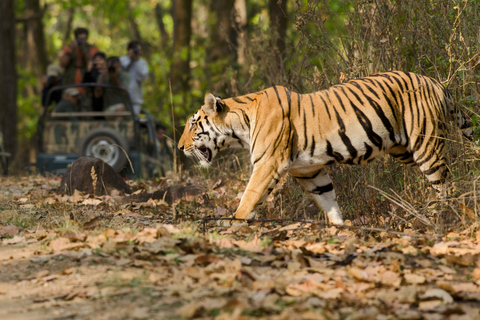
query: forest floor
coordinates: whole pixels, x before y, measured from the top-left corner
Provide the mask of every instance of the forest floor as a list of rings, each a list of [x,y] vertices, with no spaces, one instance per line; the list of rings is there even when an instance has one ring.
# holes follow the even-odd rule
[[[474,220],[467,228],[451,229],[441,237],[407,228],[398,233],[378,232],[322,226],[314,223],[278,221],[219,227],[215,221],[202,221],[203,216],[225,216],[238,205],[245,181],[215,181],[206,186],[206,194],[180,200],[171,206],[158,199],[118,206],[111,196],[95,197],[78,193],[68,197],[55,192],[60,180],[33,176],[21,178],[0,178],[0,319],[215,319],[480,319],[480,223]],[[169,183],[163,180],[158,182],[129,182],[135,190],[151,191]]]

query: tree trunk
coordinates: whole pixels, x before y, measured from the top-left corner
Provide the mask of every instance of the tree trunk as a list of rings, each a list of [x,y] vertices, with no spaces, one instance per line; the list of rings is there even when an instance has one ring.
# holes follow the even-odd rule
[[[167,32],[166,31],[165,26],[163,22],[163,17],[164,15],[163,10],[160,4],[161,3],[157,3],[155,7],[155,11],[156,19],[160,33],[161,37],[161,42],[163,50],[167,49],[169,37]]]
[[[37,94],[42,90],[41,80],[45,73],[48,64],[48,60],[44,35],[44,29],[42,19],[43,13],[40,7],[39,0],[27,0],[25,1],[26,33],[26,41],[27,69],[33,71],[37,80]]]
[[[192,8],[192,0],[174,0],[173,5],[174,34],[173,41],[173,60],[170,73],[172,88],[174,94],[182,93],[186,93],[189,87],[188,83],[190,71],[189,69],[190,57],[190,42],[192,30],[191,26]]]
[[[235,0],[212,0],[211,5],[210,12],[214,14],[214,17],[210,20],[215,22],[210,27],[210,39],[212,39],[212,46],[208,52],[208,61],[214,61],[222,58],[229,57],[231,61],[235,61],[236,34],[233,21]]]
[[[234,8],[235,12],[234,20],[235,22],[235,28],[237,35],[237,62],[240,66],[244,65],[246,60],[247,36],[247,13],[246,0],[236,0]]]
[[[132,12],[129,1],[128,3],[127,1],[126,6],[128,18],[131,28],[133,35],[134,36],[132,40],[135,40],[140,42],[141,43],[144,57],[147,61],[150,61],[151,55],[151,48],[150,44],[143,41],[138,24],[136,22]],[[154,73],[149,73],[152,74]]]
[[[72,27],[73,22],[74,12],[75,11],[74,7],[70,7],[68,10],[68,18],[66,28],[64,35],[63,42],[63,46],[65,46],[69,44],[70,42],[70,35]]]
[[[0,3],[0,81],[0,95],[2,102],[0,105],[0,130],[3,134],[4,138],[4,146],[6,151],[14,155],[17,148],[17,131],[16,127],[17,121],[17,106],[16,102],[17,94],[17,74],[16,70],[15,35],[15,19],[14,0],[2,0]]]
[[[286,31],[288,19],[286,13],[286,4],[287,0],[269,0],[269,9],[270,25],[270,29],[272,34],[275,38],[275,50],[278,50],[277,54],[277,58],[283,61],[285,57],[286,39]]]

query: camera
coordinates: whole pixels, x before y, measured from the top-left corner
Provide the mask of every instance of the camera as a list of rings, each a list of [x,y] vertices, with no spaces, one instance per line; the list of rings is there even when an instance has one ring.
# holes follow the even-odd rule
[[[111,65],[109,66],[108,67],[108,71],[111,75],[112,74],[116,72],[116,70],[115,66]]]
[[[138,47],[133,49],[133,53],[137,56],[139,55],[141,51],[140,50]]]
[[[50,86],[54,84],[57,79],[57,77],[53,76],[48,76],[47,79],[47,86]]]
[[[78,46],[82,46],[84,43],[84,39],[82,38],[76,38],[76,41]]]

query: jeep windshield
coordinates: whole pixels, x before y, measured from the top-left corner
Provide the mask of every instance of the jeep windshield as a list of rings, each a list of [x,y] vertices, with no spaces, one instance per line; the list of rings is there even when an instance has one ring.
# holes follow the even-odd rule
[[[103,120],[108,117],[133,116],[130,98],[127,90],[121,87],[106,84],[88,83],[83,84],[58,86],[53,88],[47,93],[46,104],[43,115],[52,118],[65,118],[66,113],[72,121],[76,117],[99,117],[98,120]],[[102,88],[102,95],[98,97],[94,96],[96,88]]]

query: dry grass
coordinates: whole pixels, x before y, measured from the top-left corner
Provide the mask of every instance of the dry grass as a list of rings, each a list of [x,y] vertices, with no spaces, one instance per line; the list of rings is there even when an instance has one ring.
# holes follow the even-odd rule
[[[283,65],[274,59],[272,47],[275,35],[258,32],[251,40],[247,57],[250,67],[249,79],[244,86],[237,86],[239,93],[251,92],[273,85],[283,85],[302,93],[325,89],[337,83],[383,71],[400,70],[420,73],[443,81],[452,92],[457,106],[470,115],[478,118],[480,107],[480,82],[477,77],[480,66],[480,40],[478,32],[479,8],[474,1],[465,1],[457,5],[447,1],[408,0],[398,4],[384,0],[372,2],[349,0],[339,2],[337,7],[324,0],[306,2],[296,2],[294,20],[299,38],[288,46]],[[447,201],[435,202],[435,194],[430,185],[419,171],[401,165],[388,156],[365,166],[339,166],[331,168],[330,172],[337,194],[339,204],[346,218],[355,223],[378,227],[388,226],[395,229],[414,228],[442,233],[449,229],[468,225],[479,216],[477,182],[480,172],[478,157],[479,148],[469,142],[464,142],[456,129],[452,129],[448,138],[447,151],[452,181],[455,187],[455,196]],[[291,179],[286,179],[281,189],[276,194],[274,203],[266,207],[265,215],[298,218],[322,217],[304,191]],[[223,173],[225,167],[221,164],[217,169],[213,168],[209,174]],[[248,178],[249,169],[243,166],[241,178]]]
[[[337,194],[337,199],[346,219],[351,220],[353,224],[381,228],[385,227],[401,231],[407,228],[412,228],[420,232],[428,231],[437,234],[442,234],[452,229],[463,229],[479,218],[480,208],[478,186],[480,170],[477,159],[479,148],[468,141],[464,142],[459,135],[454,137],[447,144],[448,163],[450,163],[451,181],[455,189],[453,195],[446,200],[438,199],[430,184],[418,169],[407,167],[396,161],[388,155],[363,166],[340,165],[331,167],[329,171]],[[218,181],[223,181],[228,196],[221,197],[209,204],[214,207],[221,206],[228,207],[231,214],[239,203],[234,194],[243,192],[250,176],[251,169],[247,153],[230,150],[213,161],[211,169],[207,170],[194,166],[184,172],[185,176],[213,187]],[[260,218],[318,219],[322,221],[326,219],[300,185],[290,177],[285,177],[264,205]]]

